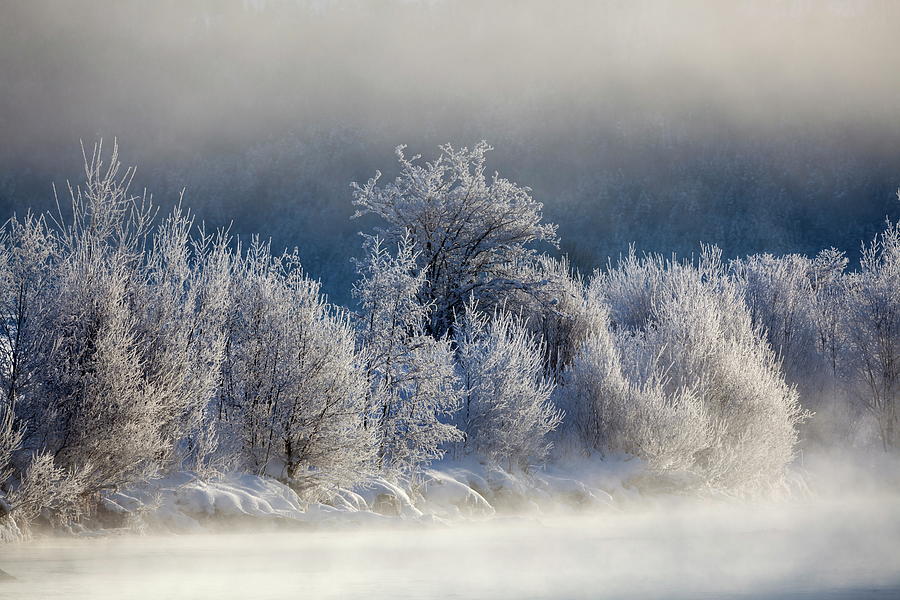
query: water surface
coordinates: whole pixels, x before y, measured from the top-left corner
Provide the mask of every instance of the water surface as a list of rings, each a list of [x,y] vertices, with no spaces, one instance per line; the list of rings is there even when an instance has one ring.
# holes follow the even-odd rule
[[[18,579],[0,585],[0,598],[86,599],[239,598],[271,599],[280,598],[510,598],[870,598],[900,598],[900,504],[893,499],[793,503],[789,506],[723,504],[667,506],[631,512],[612,511],[601,515],[496,520],[445,527],[416,524],[387,528],[332,527],[301,531],[47,539],[0,547],[0,566]]]

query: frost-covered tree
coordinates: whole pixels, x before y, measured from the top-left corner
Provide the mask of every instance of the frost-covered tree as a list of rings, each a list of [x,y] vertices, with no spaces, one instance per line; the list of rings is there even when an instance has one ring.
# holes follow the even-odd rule
[[[853,350],[852,374],[858,385],[857,393],[863,405],[877,421],[881,440],[885,449],[898,445],[898,403],[900,399],[900,224],[888,224],[887,228],[863,249],[859,272],[846,277],[847,309],[846,333]]]
[[[830,248],[811,258],[795,255],[777,257],[770,255],[756,255],[731,262],[732,272],[747,304],[755,325],[761,328],[774,351],[778,354],[788,382],[796,386],[805,407],[816,412],[815,417],[804,423],[802,433],[805,440],[816,440],[832,443],[849,441],[859,420],[859,412],[853,405],[847,390],[850,361],[847,351],[845,319],[847,301],[843,280],[847,260],[843,253]]]
[[[628,451],[632,448],[653,448],[641,454],[659,464],[687,465],[706,485],[746,491],[778,482],[793,456],[798,424],[803,417],[795,390],[786,383],[776,356],[754,324],[732,280],[728,277],[715,249],[707,249],[696,265],[650,257],[644,260],[632,257],[612,272],[599,274],[591,283],[596,298],[607,303],[611,315],[609,333],[593,338],[576,361],[567,390],[581,400],[588,413],[593,412],[595,446]]]
[[[136,307],[145,302],[144,251],[150,235],[153,210],[146,200],[128,193],[133,170],[121,172],[115,147],[106,165],[101,159],[100,145],[85,161],[85,182],[71,191],[71,216],[58,218],[54,232],[60,252],[49,275],[54,281],[52,304],[43,322],[41,368],[34,373],[35,389],[22,406],[24,417],[32,422],[24,443],[29,450],[50,452],[57,464],[70,470],[83,469],[88,492],[113,487],[154,475],[170,454],[161,426],[174,418],[170,403],[185,401],[171,392],[166,372],[154,375],[144,369],[142,353],[143,340]]]
[[[115,146],[106,164],[99,144],[85,160],[85,182],[70,190],[70,212],[62,210],[50,221],[29,216],[6,224],[0,259],[0,298],[6,318],[0,325],[0,338],[5,348],[0,376],[6,408],[14,415],[14,431],[21,436],[20,448],[13,452],[7,496],[22,508],[38,497],[51,518],[76,512],[100,491],[149,478],[196,452],[197,442],[209,438],[200,418],[213,393],[222,353],[227,254],[223,236],[191,235],[192,219],[178,210],[158,227],[153,226],[155,211],[147,197],[134,197],[129,191],[133,169],[122,170]]]
[[[193,217],[178,205],[155,229],[143,269],[146,290],[141,302],[134,305],[138,318],[143,368],[150,377],[167,381],[171,418],[163,424],[162,433],[175,451],[174,459],[191,461],[190,467],[202,467],[202,461],[211,457],[216,442],[209,413],[210,402],[217,390],[221,365],[225,355],[226,323],[229,314],[232,259],[228,236],[223,232],[207,233],[204,228],[195,229]]]
[[[464,393],[458,420],[464,433],[464,451],[477,453],[492,462],[512,467],[527,468],[531,462],[542,460],[551,448],[546,436],[559,425],[563,415],[549,400],[555,386],[544,376],[542,345],[520,321],[507,312],[499,312],[490,318],[469,306],[462,324],[458,326],[456,338],[458,370]]]
[[[544,371],[552,379],[556,381],[569,366],[584,342],[595,332],[606,327],[606,320],[595,310],[582,277],[574,272],[566,258],[556,259],[544,254],[519,266],[521,280],[540,281],[541,286],[527,291],[513,290],[504,295],[501,305],[494,309],[503,309],[518,316],[525,325],[542,342]]]
[[[556,226],[542,223],[542,204],[532,198],[529,188],[521,187],[497,174],[486,176],[485,156],[491,148],[483,142],[470,149],[443,145],[437,160],[421,164],[418,156],[406,157],[401,146],[397,148],[401,174],[392,182],[379,186],[380,173],[363,185],[354,184],[354,203],[358,208],[356,216],[372,213],[385,220],[389,226],[378,232],[388,243],[397,243],[407,236],[413,246],[415,270],[425,276],[415,297],[420,305],[429,307],[426,317],[426,332],[438,339],[451,330],[455,316],[463,314],[465,304],[471,296],[484,306],[492,306],[504,293],[514,289],[525,290],[540,287],[540,282],[519,279],[516,266],[534,255],[528,244],[539,241],[556,243]]]
[[[29,374],[40,368],[41,354],[42,327],[51,308],[56,286],[51,273],[58,257],[58,242],[43,218],[28,214],[23,220],[11,219],[7,224],[0,239],[2,250],[0,257],[0,310],[3,316],[0,320],[0,341],[2,345],[0,377],[4,402],[11,415],[15,414],[19,398],[36,382]]]
[[[369,391],[366,410],[367,428],[376,432],[378,443],[377,459],[382,470],[413,474],[421,466],[442,456],[446,444],[461,439],[460,432],[451,424],[442,420],[458,409],[460,396],[454,371],[453,352],[447,337],[435,338],[426,334],[424,322],[431,305],[420,303],[421,288],[426,285],[425,272],[417,268],[415,243],[411,236],[402,236],[399,241],[396,253],[392,254],[379,238],[366,237],[367,256],[358,263],[359,279],[353,290],[361,308],[358,318],[359,343],[369,378]]]
[[[345,314],[326,303],[319,291],[319,284],[303,274],[296,252],[273,257],[268,244],[253,238],[245,252],[238,250],[231,289],[232,305],[229,321],[219,409],[224,428],[233,431],[244,467],[280,478],[306,497],[318,497],[338,486],[354,484],[366,472],[371,460],[372,434],[362,426],[367,384],[354,349],[354,332]]]
[[[564,397],[572,414],[571,423],[583,441],[597,450],[623,452],[644,458],[656,472],[688,471],[694,468],[697,455],[712,446],[716,433],[714,425],[698,396],[690,388],[671,386],[663,366],[655,363],[648,363],[647,357],[632,347],[633,333],[616,333],[606,327],[595,331],[583,343],[564,379]],[[604,307],[599,305],[596,312],[608,319]]]
[[[842,355],[845,348],[846,335],[842,326],[846,312],[847,297],[844,286],[845,272],[848,262],[846,255],[840,251],[833,248],[821,251],[813,261],[812,279],[814,295],[811,309],[813,325],[816,337],[815,343],[816,349],[825,364],[832,381],[836,381],[842,368]]]
[[[58,466],[47,450],[28,450],[24,448],[25,435],[34,430],[28,407],[33,396],[40,393],[39,378],[34,375],[45,367],[46,333],[44,328],[55,297],[56,285],[52,270],[58,257],[58,242],[43,218],[28,214],[23,220],[11,219],[0,236],[0,302],[3,318],[0,322],[2,400],[0,400],[0,537],[10,539],[26,534],[30,523],[41,513],[62,521],[77,514],[81,508],[80,497],[86,487],[82,471],[74,471]]]
[[[811,376],[818,370],[813,314],[814,298],[813,263],[809,258],[795,254],[778,257],[768,254],[750,256],[744,259],[734,261],[731,266],[754,323],[763,330],[770,345],[783,361],[788,378],[795,383]]]

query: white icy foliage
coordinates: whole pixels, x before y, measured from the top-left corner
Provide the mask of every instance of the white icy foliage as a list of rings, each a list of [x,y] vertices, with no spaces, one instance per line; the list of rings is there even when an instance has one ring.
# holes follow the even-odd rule
[[[731,262],[732,275],[747,304],[755,325],[761,329],[782,363],[787,381],[797,387],[804,406],[816,412],[816,417],[803,424],[804,438],[841,443],[852,441],[861,410],[849,398],[851,358],[848,354],[846,319],[845,269],[847,260],[843,253],[830,248],[812,258],[796,255],[775,256],[767,254],[751,256]]]
[[[588,297],[583,278],[574,272],[567,258],[556,259],[545,254],[519,265],[519,279],[529,281],[541,281],[541,287],[529,290],[512,290],[503,297],[502,308],[520,317],[525,326],[541,341],[544,369],[548,376],[555,380],[568,368],[582,345],[591,335],[607,326],[606,317],[594,309],[595,303]]]
[[[693,468],[696,454],[710,446],[713,436],[712,423],[699,398],[689,389],[682,387],[671,389],[666,385],[665,370],[653,365],[647,373],[641,373],[643,357],[627,345],[633,341],[630,334],[624,332],[622,340],[607,327],[593,333],[585,342],[566,375],[564,392],[568,395],[567,408],[573,412],[572,422],[580,435],[590,446],[603,451],[622,452],[643,458],[658,472],[689,470]],[[597,306],[597,313],[606,316],[605,307]]]
[[[388,222],[381,238],[367,235],[354,292],[360,311],[353,316],[326,302],[317,283],[301,270],[297,252],[274,255],[266,242],[234,243],[225,231],[206,232],[180,204],[159,222],[150,200],[128,192],[134,170],[120,168],[115,146],[107,162],[99,146],[85,157],[85,182],[68,190],[70,204],[55,215],[14,217],[0,230],[0,540],[26,535],[32,522],[67,523],[97,511],[99,499],[124,498],[123,489],[165,485],[172,473],[187,471],[205,476],[224,465],[256,472],[218,502],[243,514],[256,513],[251,488],[292,489],[291,515],[318,499],[348,506],[366,502],[349,488],[374,484],[363,492],[386,511],[422,515],[412,502],[421,493],[443,513],[494,510],[475,490],[426,469],[451,447],[478,458],[494,473],[527,469],[554,450],[597,450],[605,460],[625,452],[651,468],[643,483],[747,492],[778,486],[795,451],[802,422],[805,441],[849,441],[879,435],[886,451],[899,444],[897,405],[900,394],[900,225],[892,224],[863,250],[858,272],[848,272],[845,254],[831,248],[814,257],[757,255],[723,264],[718,249],[706,247],[694,263],[633,252],[584,281],[565,261],[535,254],[531,242],[556,242],[555,226],[542,223],[542,207],[525,188],[485,171],[486,143],[470,149],[442,146],[437,160],[424,163],[397,148],[400,175],[382,186],[378,176],[353,188],[357,215],[372,213]],[[181,491],[210,499],[215,485],[200,482]],[[820,414],[808,422],[797,394]]]
[[[542,361],[543,347],[520,321],[507,312],[498,312],[491,318],[469,306],[456,335],[458,369],[464,391],[463,404],[458,419],[465,434],[464,450],[487,458],[490,462],[523,469],[545,457],[551,446],[546,436],[559,425],[563,415],[549,400],[555,386],[545,378]]]
[[[709,486],[737,490],[750,490],[779,482],[797,444],[797,427],[803,416],[795,390],[785,382],[777,358],[750,320],[750,316],[732,281],[726,276],[716,249],[707,249],[696,266],[651,256],[644,260],[631,256],[616,269],[597,276],[591,283],[596,298],[608,304],[611,317],[609,329],[589,341],[574,366],[567,386],[588,413],[584,419],[589,440],[600,449],[635,451],[661,468],[686,467]]]
[[[888,224],[887,228],[863,249],[859,271],[846,277],[847,311],[846,335],[852,349],[850,353],[852,376],[856,386],[856,397],[877,422],[881,440],[885,449],[900,445],[900,433],[897,426],[900,397],[900,224]]]
[[[231,288],[232,306],[229,317],[219,408],[221,419],[239,442],[242,465],[256,472],[277,477],[307,497],[318,497],[339,487],[353,484],[366,472],[371,459],[372,439],[362,420],[367,385],[354,349],[354,333],[345,315],[326,303],[319,292],[319,284],[303,274],[296,254],[273,256],[268,245],[254,239],[243,253],[238,249]]]
[[[224,257],[224,244],[202,235],[194,241],[189,236],[192,220],[178,210],[159,229],[152,226],[155,211],[147,198],[128,193],[133,170],[121,170],[115,146],[106,165],[99,145],[85,160],[85,182],[70,191],[70,212],[61,209],[52,222],[31,216],[9,222],[4,230],[0,260],[0,302],[4,316],[0,329],[3,350],[1,376],[6,431],[12,431],[20,440],[4,463],[7,470],[5,490],[14,517],[27,522],[36,515],[35,502],[51,520],[77,513],[94,492],[151,477],[183,457],[175,450],[183,440],[204,437],[199,417],[213,392],[222,348],[221,334],[225,288],[213,265]]]
[[[380,173],[363,185],[354,184],[354,203],[358,208],[356,216],[373,213],[385,220],[389,226],[378,233],[392,244],[408,237],[415,253],[414,266],[424,277],[416,296],[420,305],[429,307],[426,331],[437,338],[451,329],[455,315],[461,315],[470,295],[487,307],[493,304],[509,290],[539,288],[540,282],[518,280],[515,266],[535,254],[526,246],[535,240],[556,243],[556,226],[542,223],[542,204],[531,197],[529,188],[521,187],[495,174],[486,177],[485,155],[491,148],[483,142],[470,149],[443,145],[437,160],[422,164],[417,156],[406,158],[403,145],[396,149],[401,173],[393,182],[379,185]]]
[[[145,297],[134,307],[138,314],[140,334],[144,342],[141,347],[143,367],[157,377],[165,377],[173,395],[181,396],[182,404],[171,404],[172,419],[165,424],[163,434],[175,451],[174,458],[187,466],[202,469],[214,453],[216,441],[208,412],[210,399],[216,394],[221,366],[225,352],[232,258],[228,245],[230,240],[222,231],[211,235],[202,228],[194,234],[193,217],[178,206],[157,227],[148,250],[144,276],[146,287]]]
[[[786,373],[793,382],[818,368],[815,344],[814,295],[814,274],[813,261],[806,257],[794,254],[778,257],[768,254],[750,256],[744,259],[734,261],[731,266],[738,286],[749,309],[754,322],[763,329],[772,348],[784,362]]]
[[[161,360],[156,366],[145,357],[150,332],[169,323],[141,323],[141,313],[150,300],[144,251],[152,233],[153,210],[146,198],[136,198],[128,193],[133,170],[121,174],[115,147],[106,166],[102,161],[99,146],[85,162],[85,183],[71,192],[71,218],[60,215],[53,231],[58,252],[47,275],[53,280],[52,301],[42,324],[41,367],[33,374],[36,388],[23,407],[23,417],[31,422],[25,439],[28,449],[51,452],[58,464],[72,470],[83,470],[88,492],[153,476],[170,459],[173,441],[168,434],[189,404],[207,400],[187,394],[176,374],[183,366]]]
[[[452,349],[446,337],[434,338],[426,334],[423,325],[430,306],[421,304],[418,298],[425,283],[425,272],[416,268],[417,253],[411,236],[399,238],[396,254],[391,254],[380,239],[369,237],[366,242],[367,255],[358,265],[360,279],[353,289],[361,310],[358,317],[359,343],[365,356],[365,369],[369,377],[369,392],[366,410],[366,426],[378,435],[378,461],[383,470],[411,474],[443,455],[445,443],[460,440],[460,433],[453,425],[442,421],[441,417],[450,415],[458,408],[460,395],[454,372]]]

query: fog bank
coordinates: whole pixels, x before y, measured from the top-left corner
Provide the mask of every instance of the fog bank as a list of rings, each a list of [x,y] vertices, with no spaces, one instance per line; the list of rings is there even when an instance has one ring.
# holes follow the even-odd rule
[[[453,527],[344,530],[162,537],[50,540],[2,549],[2,567],[19,578],[0,586],[0,597],[85,598],[282,598],[297,594],[318,598],[661,598],[889,598],[900,590],[900,571],[895,550],[900,542],[900,506],[895,497],[836,502],[828,500],[787,505],[685,504],[572,519],[505,520]]]
[[[393,168],[392,147],[403,142],[429,157],[438,143],[472,144],[485,138],[496,147],[490,167],[534,190],[550,221],[559,223],[563,250],[587,271],[636,242],[641,249],[690,253],[702,241],[717,243],[731,256],[761,251],[810,252],[833,245],[852,251],[881,227],[884,216],[900,214],[895,198],[900,143],[900,58],[894,50],[899,6],[887,0],[722,2],[642,0],[637,2],[398,2],[287,2],[82,2],[74,12],[50,0],[0,3],[0,79],[5,83],[0,105],[4,144],[0,152],[0,207],[5,212],[51,207],[49,182],[78,177],[78,140],[119,137],[126,160],[139,164],[138,185],[147,185],[165,205],[187,186],[187,204],[213,225],[233,224],[235,233],[272,235],[277,246],[300,247],[306,265],[337,301],[347,301],[352,270],[347,255],[359,246],[355,233],[366,225],[350,221],[349,183]]]

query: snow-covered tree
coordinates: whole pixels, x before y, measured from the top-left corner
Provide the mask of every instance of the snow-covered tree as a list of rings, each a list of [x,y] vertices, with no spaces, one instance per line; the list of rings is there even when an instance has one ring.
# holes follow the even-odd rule
[[[39,368],[42,359],[41,343],[44,333],[42,329],[55,294],[55,280],[51,274],[58,257],[58,242],[43,218],[28,214],[23,220],[11,219],[7,224],[0,239],[0,314],[0,342],[2,346],[0,376],[4,403],[11,415],[15,415],[19,398],[36,382],[29,375]]]
[[[863,405],[877,421],[881,440],[885,449],[898,445],[898,404],[900,400],[900,224],[888,224],[887,228],[863,249],[859,272],[846,277],[847,301],[846,335],[852,346],[853,376],[858,385],[857,394]]]
[[[268,245],[254,238],[245,251],[238,250],[231,289],[232,299],[219,408],[224,427],[233,429],[245,467],[280,478],[306,497],[318,497],[336,487],[353,484],[367,471],[372,455],[372,435],[363,425],[366,380],[357,359],[353,330],[346,315],[326,303],[319,291],[319,284],[302,273],[297,253],[273,256]]]
[[[458,369],[464,393],[463,404],[458,418],[465,436],[464,449],[509,467],[527,468],[532,461],[541,461],[551,447],[546,437],[561,422],[562,414],[549,400],[555,386],[544,376],[542,344],[526,329],[524,324],[507,312],[497,312],[492,319],[469,306],[456,335]]]
[[[846,299],[843,273],[847,263],[844,253],[829,248],[812,258],[796,255],[777,257],[770,255],[756,255],[731,262],[732,273],[750,311],[754,324],[764,332],[769,343],[779,356],[788,382],[797,387],[803,405],[817,414],[804,423],[801,432],[803,439],[842,443],[851,441],[860,422],[860,412],[854,404],[848,391],[852,359],[847,353],[846,330]]]
[[[170,402],[184,402],[172,396],[165,371],[153,376],[144,369],[139,321],[135,308],[146,300],[146,282],[143,276],[144,251],[150,235],[153,210],[145,198],[134,197],[128,192],[133,170],[121,172],[115,146],[107,164],[103,164],[100,145],[85,160],[85,184],[71,191],[71,217],[60,215],[53,234],[58,238],[59,255],[49,275],[55,283],[52,304],[43,322],[41,368],[33,373],[36,388],[21,408],[31,423],[25,442],[29,450],[50,452],[58,465],[71,470],[83,470],[88,492],[110,487],[153,476],[170,453],[160,427],[173,419]]]
[[[106,165],[100,145],[85,160],[85,182],[70,191],[70,214],[62,210],[51,221],[30,216],[6,224],[0,256],[0,301],[6,317],[0,325],[0,338],[5,348],[0,376],[6,409],[14,416],[14,431],[21,436],[20,448],[13,452],[7,496],[24,515],[31,499],[41,502],[51,518],[78,512],[95,492],[149,478],[185,456],[176,450],[208,437],[198,421],[213,393],[222,352],[227,253],[223,237],[191,236],[192,220],[178,210],[157,229],[153,225],[154,209],[147,198],[129,194],[132,169],[122,171],[115,146]]]
[[[526,291],[512,290],[504,295],[499,306],[493,307],[494,310],[503,309],[518,316],[525,325],[541,341],[545,373],[555,381],[568,368],[584,342],[595,332],[606,327],[606,320],[593,308],[594,304],[589,298],[583,278],[574,272],[566,258],[556,259],[544,254],[520,265],[518,279],[541,282],[540,286]]]
[[[568,389],[595,415],[586,421],[596,423],[594,434],[602,448],[631,451],[642,448],[641,454],[657,463],[687,465],[706,485],[746,491],[778,482],[792,457],[797,439],[797,426],[803,417],[795,390],[785,382],[777,357],[756,327],[732,280],[727,275],[716,249],[706,249],[696,265],[654,257],[626,259],[619,269],[597,275],[591,284],[596,296],[611,308],[609,333],[594,337],[584,348],[584,355],[576,359]]]
[[[813,273],[812,278],[814,294],[811,312],[816,339],[815,344],[817,352],[822,358],[832,381],[836,381],[841,370],[842,354],[845,347],[845,332],[842,326],[846,312],[847,297],[844,286],[845,272],[848,262],[846,255],[840,251],[833,248],[821,251],[813,261]]]
[[[210,402],[216,393],[221,365],[225,355],[226,327],[230,297],[232,259],[228,236],[223,232],[207,233],[204,228],[195,229],[193,217],[178,205],[155,229],[144,266],[145,296],[134,307],[138,317],[143,369],[150,377],[167,381],[170,419],[162,424],[162,433],[173,448],[177,460],[189,459],[193,468],[203,467],[202,461],[211,457],[216,442],[209,413]]]
[[[425,275],[416,296],[419,305],[428,306],[426,332],[438,339],[450,330],[455,317],[463,314],[466,301],[472,296],[483,306],[493,306],[505,292],[515,289],[524,290],[540,287],[540,282],[518,279],[516,266],[535,255],[529,244],[536,241],[556,242],[556,226],[542,223],[542,204],[532,198],[529,188],[521,187],[497,174],[486,176],[485,156],[491,147],[483,142],[470,149],[443,145],[437,160],[421,164],[418,156],[406,157],[401,146],[397,148],[401,174],[392,182],[379,186],[380,173],[363,185],[354,184],[354,203],[358,208],[356,216],[372,213],[386,220],[388,227],[378,232],[388,243],[397,243],[407,236],[413,246],[416,272]]]
[[[42,512],[50,518],[65,520],[78,514],[82,507],[81,496],[85,489],[84,471],[65,469],[56,464],[52,455],[46,450],[29,450],[24,447],[25,436],[35,429],[29,406],[40,391],[39,378],[34,375],[45,368],[46,330],[48,316],[54,304],[56,285],[52,270],[58,258],[59,244],[44,218],[28,214],[21,220],[13,218],[6,225],[0,239],[0,308],[5,318],[0,319],[0,326],[2,399],[0,403],[0,538],[12,539],[27,534],[30,523]]]
[[[427,335],[424,328],[425,317],[432,306],[420,302],[422,287],[426,285],[425,271],[417,268],[417,252],[411,235],[399,238],[396,254],[392,254],[378,237],[366,237],[367,256],[357,264],[360,278],[353,290],[361,308],[358,318],[359,343],[369,378],[369,392],[366,410],[367,428],[376,432],[379,439],[377,457],[382,470],[414,475],[417,468],[443,455],[445,444],[461,439],[460,432],[451,424],[442,420],[458,409],[460,396],[454,371],[453,352],[447,337],[435,338]]]
[[[607,328],[595,331],[583,343],[564,379],[563,395],[572,414],[570,424],[585,443],[600,451],[625,452],[645,459],[657,473],[694,470],[696,455],[712,446],[715,435],[714,425],[698,396],[690,388],[671,386],[663,366],[652,363],[632,346],[633,333],[616,333]],[[597,306],[597,313],[608,318],[603,306]]]
[[[769,343],[784,363],[786,374],[793,383],[813,375],[818,369],[815,341],[815,325],[812,313],[814,298],[813,262],[809,258],[795,254],[776,257],[770,254],[748,256],[744,259],[734,261],[731,266],[754,323],[763,330]]]

